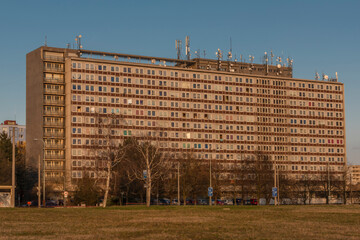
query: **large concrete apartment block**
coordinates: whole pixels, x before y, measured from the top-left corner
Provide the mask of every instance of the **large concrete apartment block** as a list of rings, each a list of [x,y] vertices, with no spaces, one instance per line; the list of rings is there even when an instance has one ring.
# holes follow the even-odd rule
[[[299,178],[305,174],[320,174],[329,170],[339,174],[346,163],[345,121],[344,106],[344,85],[335,79],[325,81],[319,80],[296,79],[292,77],[292,67],[223,61],[204,59],[182,60],[83,50],[41,47],[27,54],[27,160],[29,165],[35,165],[39,154],[45,149],[45,168],[47,180],[60,183],[59,187],[71,188],[73,181],[83,177],[84,169],[90,170],[90,177],[96,177],[97,163],[92,149],[95,138],[99,138],[95,126],[96,118],[112,115],[124,117],[126,124],[114,130],[113,135],[118,142],[129,136],[152,136],[160,139],[162,148],[176,153],[174,157],[179,157],[181,152],[192,152],[201,160],[215,159],[225,164],[251,157],[258,151],[268,155],[284,170]]]

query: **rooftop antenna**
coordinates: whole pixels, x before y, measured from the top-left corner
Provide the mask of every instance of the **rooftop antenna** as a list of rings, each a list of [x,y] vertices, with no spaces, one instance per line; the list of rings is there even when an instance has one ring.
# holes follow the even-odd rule
[[[82,49],[81,41],[82,35],[80,34],[76,36],[75,40],[78,50]]]
[[[182,42],[181,40],[175,40],[175,45],[177,52],[177,59],[181,59]]]
[[[69,43],[66,44],[68,49],[72,48],[71,47],[71,44]]]
[[[251,63],[252,64],[253,64],[254,58],[254,56],[253,55],[249,55],[249,60]]]
[[[293,59],[291,57],[288,65],[288,67],[293,67]]]
[[[190,41],[189,36],[186,36],[185,42],[186,44],[186,54],[187,60],[190,60]]]
[[[264,53],[264,59],[266,67],[266,74],[268,74],[268,62],[269,58],[268,60],[268,55],[266,51]]]
[[[206,50],[203,50],[204,60],[206,57]]]
[[[228,58],[228,61],[231,61],[232,57],[232,40],[230,36],[230,49],[228,53],[228,57],[227,55]]]
[[[200,58],[201,57],[200,54],[201,53],[199,48],[196,52],[195,50],[195,54],[197,58]]]
[[[315,75],[315,80],[319,80],[320,78],[319,74],[316,70]]]
[[[222,52],[218,47],[218,49],[216,53],[215,53],[218,59],[218,68],[217,66],[218,69],[216,70],[220,70],[221,66]]]
[[[323,72],[322,76],[322,80],[328,80],[329,78],[327,74],[326,76]]]
[[[268,61],[269,61],[267,52],[265,50],[264,55],[264,59],[263,60],[266,65],[268,65]]]
[[[271,65],[273,65],[273,61],[274,55],[271,49],[270,55],[271,61]]]
[[[45,41],[44,45],[47,46],[47,35],[45,35]]]

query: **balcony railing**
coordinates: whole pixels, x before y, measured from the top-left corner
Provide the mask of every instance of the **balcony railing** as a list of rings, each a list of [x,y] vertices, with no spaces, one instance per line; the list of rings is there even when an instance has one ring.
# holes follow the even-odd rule
[[[64,61],[64,57],[54,56],[44,56],[44,60],[57,61]]]
[[[44,104],[51,105],[64,105],[65,101],[63,100],[52,100],[44,99]]]
[[[52,89],[44,88],[44,92],[47,94],[64,94],[64,89]]]
[[[61,144],[53,144],[45,143],[45,148],[60,149],[64,148],[64,144],[59,143]]]
[[[63,116],[64,115],[64,111],[49,110],[44,110],[44,115],[60,116]]]
[[[52,133],[54,132],[45,132],[44,135],[46,137],[64,137],[64,133],[62,132]]]
[[[64,68],[56,67],[45,67],[45,71],[56,72],[64,72]]]
[[[59,184],[63,184],[64,180],[64,177],[62,176],[46,176],[45,178],[47,182],[55,183]]]
[[[45,170],[48,170],[46,171],[51,170],[64,170],[64,166],[62,165],[56,166],[58,165],[46,165],[45,168]]]
[[[64,123],[62,122],[55,122],[45,121],[44,124],[46,126],[62,127],[64,127]]]
[[[64,79],[55,78],[47,77],[44,79],[45,82],[50,83],[55,83],[62,84],[64,83]]]
[[[66,155],[62,154],[45,154],[45,159],[64,159],[64,156]]]

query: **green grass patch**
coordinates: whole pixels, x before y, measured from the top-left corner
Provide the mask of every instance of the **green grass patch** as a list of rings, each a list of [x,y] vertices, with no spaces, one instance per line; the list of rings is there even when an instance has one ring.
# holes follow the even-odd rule
[[[117,206],[106,208],[62,208],[42,209],[32,208],[0,209],[0,239],[340,239],[358,239],[360,235],[360,206],[312,206],[152,206],[148,208],[144,206]]]

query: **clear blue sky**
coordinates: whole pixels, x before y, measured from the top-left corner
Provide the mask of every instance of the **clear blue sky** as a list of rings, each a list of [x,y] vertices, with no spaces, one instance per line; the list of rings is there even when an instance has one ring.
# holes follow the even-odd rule
[[[15,118],[21,124],[25,124],[25,54],[44,44],[46,34],[49,46],[66,47],[66,43],[73,43],[77,34],[83,34],[83,44],[86,49],[168,57],[176,57],[174,39],[184,39],[186,35],[190,36],[192,50],[205,49],[208,57],[214,58],[217,47],[228,52],[230,36],[232,38],[233,52],[239,56],[255,55],[255,60],[258,62],[263,53],[272,49],[276,55],[290,56],[294,58],[294,78],[314,79],[315,71],[333,76],[338,72],[340,81],[345,83],[346,105],[347,150],[349,162],[360,164],[360,83],[359,79],[360,59],[360,1],[314,1],[267,1],[168,1],[102,1],[98,0],[80,1],[1,1],[0,10],[0,121]]]

